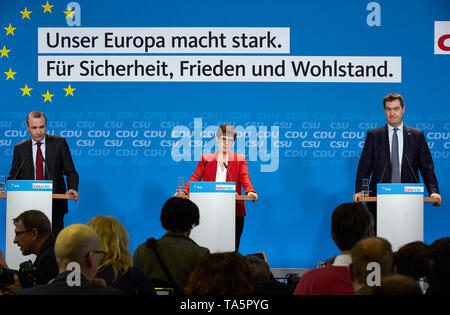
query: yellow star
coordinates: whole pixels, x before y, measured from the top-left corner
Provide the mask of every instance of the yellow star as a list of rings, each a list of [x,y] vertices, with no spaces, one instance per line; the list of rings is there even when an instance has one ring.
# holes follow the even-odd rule
[[[7,32],[6,31],[6,36],[9,36],[7,35],[12,34],[14,37],[14,31],[16,28],[11,26],[11,24],[9,24],[9,26],[4,28]]]
[[[29,95],[27,96],[31,96],[30,93],[30,91],[34,88],[28,88],[27,83],[24,88],[20,88],[20,89],[23,93],[22,96]]]
[[[51,8],[55,5],[50,5],[48,2],[48,0],[45,5],[40,5],[44,8],[44,12],[43,13],[49,12],[52,13]]]
[[[14,76],[16,73],[17,72],[12,72],[11,67],[8,72],[4,72],[7,76],[6,80],[10,79],[11,77],[14,81],[15,80]]]
[[[25,7],[24,11],[20,11],[20,12],[22,15],[22,21],[25,17],[28,18],[30,21],[30,15],[32,12],[33,11],[29,11],[28,12],[27,7]]]
[[[0,51],[1,55],[0,58],[3,58],[3,56],[7,56],[5,57],[9,58],[8,53],[12,50],[7,50],[4,44],[2,51],[1,49]]]
[[[66,88],[62,88],[66,91],[66,95],[64,96],[72,95],[70,96],[74,96],[73,93],[73,91],[77,90],[75,88],[71,88],[70,83],[69,86]]]
[[[69,9],[66,11],[62,11],[65,13],[66,17],[66,19],[73,19],[73,15],[75,12],[76,11],[72,11]]]
[[[51,99],[54,95],[55,94],[50,94],[49,91],[48,89],[46,94],[42,94],[42,95],[44,98],[44,104],[47,100],[51,102],[52,102],[52,99]]]

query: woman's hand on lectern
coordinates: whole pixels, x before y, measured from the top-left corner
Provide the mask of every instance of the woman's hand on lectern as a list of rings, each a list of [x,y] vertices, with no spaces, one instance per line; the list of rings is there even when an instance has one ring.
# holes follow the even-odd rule
[[[256,192],[248,192],[247,195],[248,196],[252,197],[254,202],[256,202],[258,200],[258,196]]]

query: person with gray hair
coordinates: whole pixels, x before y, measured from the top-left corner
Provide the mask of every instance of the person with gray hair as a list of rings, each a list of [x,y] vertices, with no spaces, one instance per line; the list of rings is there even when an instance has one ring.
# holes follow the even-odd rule
[[[105,252],[101,251],[100,240],[97,234],[91,227],[81,224],[74,224],[67,227],[60,232],[55,242],[55,254],[59,269],[59,275],[53,279],[46,285],[42,285],[27,289],[20,290],[15,294],[22,295],[123,295],[122,291],[104,286],[104,283],[94,280],[101,257]]]

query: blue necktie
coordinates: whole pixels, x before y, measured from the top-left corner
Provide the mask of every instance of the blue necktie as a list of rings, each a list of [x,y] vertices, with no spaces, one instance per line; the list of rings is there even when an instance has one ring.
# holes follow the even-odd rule
[[[399,157],[398,138],[397,131],[399,130],[398,128],[394,128],[394,132],[392,140],[391,165],[392,164],[391,182],[394,183],[401,183],[400,173],[399,162]]]

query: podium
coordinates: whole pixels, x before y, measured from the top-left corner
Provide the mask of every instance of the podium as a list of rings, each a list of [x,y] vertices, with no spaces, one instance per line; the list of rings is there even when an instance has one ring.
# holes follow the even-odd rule
[[[199,207],[200,217],[200,224],[191,230],[190,237],[198,244],[209,249],[211,253],[235,251],[235,214],[236,191],[234,182],[189,182],[189,199],[195,203]]]
[[[17,217],[23,212],[29,210],[38,210],[44,212],[51,223],[52,217],[52,199],[72,199],[72,196],[64,194],[52,194],[53,185],[51,180],[44,180],[40,181],[30,180],[9,180],[7,183],[7,193],[0,195],[1,200],[6,198],[6,226],[4,230],[6,232],[5,243],[5,259],[9,268],[17,270],[22,262],[35,259],[35,255],[23,256],[18,245],[14,244],[15,232],[15,226],[12,220]]]
[[[358,201],[365,202],[377,202],[377,236],[385,238],[391,243],[393,251],[397,251],[401,246],[414,241],[423,241],[424,237],[423,218],[424,206],[424,202],[437,202],[434,198],[424,197],[424,184],[403,184],[377,184],[377,197],[363,197],[358,199]]]

